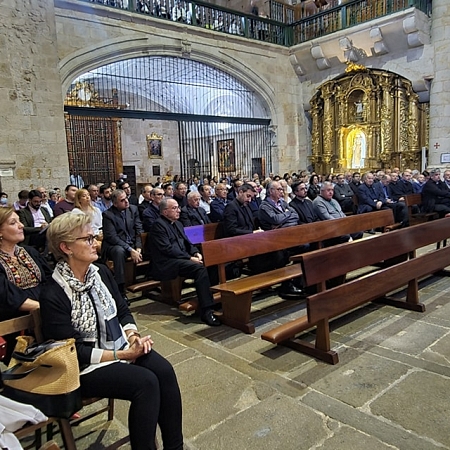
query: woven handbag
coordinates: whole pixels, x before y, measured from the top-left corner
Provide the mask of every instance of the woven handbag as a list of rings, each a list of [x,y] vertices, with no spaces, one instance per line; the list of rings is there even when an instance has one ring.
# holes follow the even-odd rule
[[[34,338],[27,336],[19,336],[7,371],[3,372],[2,376],[5,387],[3,395],[23,403],[28,403],[38,408],[47,416],[68,417],[81,407],[80,379],[78,362],[74,339],[69,339],[65,341],[47,341],[41,344],[34,344]]]

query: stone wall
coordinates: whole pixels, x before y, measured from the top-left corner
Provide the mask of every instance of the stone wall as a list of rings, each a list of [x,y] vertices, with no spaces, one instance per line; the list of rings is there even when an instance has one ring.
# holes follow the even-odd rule
[[[0,19],[0,161],[2,188],[10,195],[10,199],[15,201],[19,190],[43,185],[47,187],[64,186],[68,183],[68,166],[63,114],[63,105],[60,88],[61,84],[58,67],[57,42],[53,2],[45,0],[30,0],[26,3],[13,0],[1,1]]]
[[[450,70],[449,57],[450,27],[450,3],[446,0],[433,0],[433,15],[432,40],[435,50],[435,56],[433,62],[429,68],[430,82],[432,78],[430,101],[430,158],[429,156],[430,167],[436,167],[449,168],[441,163],[441,153],[450,153]]]
[[[174,174],[180,174],[180,160],[178,150],[179,140],[178,127],[176,122],[172,121],[143,120],[131,119],[122,119],[122,152],[124,165],[134,165],[136,168],[136,180],[138,184],[143,184],[156,181],[156,176],[153,176],[153,166],[159,164],[162,176],[169,170]],[[149,158],[147,146],[146,136],[154,133],[163,137],[162,144],[162,158]]]
[[[58,51],[61,62],[61,73],[64,91],[73,79],[90,69],[118,60],[145,55],[163,55],[190,58],[216,67],[229,73],[257,92],[270,107],[273,126],[276,131],[277,153],[274,157],[273,172],[284,172],[293,167],[306,167],[307,145],[305,141],[299,149],[299,135],[306,135],[306,122],[302,111],[301,94],[302,87],[289,60],[289,49],[274,45],[250,41],[240,37],[228,35],[222,35],[207,29],[191,27],[168,21],[159,20],[148,16],[138,16],[125,11],[107,10],[94,4],[87,4],[69,0],[56,2],[56,25],[58,33]]]
[[[226,71],[256,91],[269,106],[275,139],[273,171],[281,173],[306,167],[310,141],[305,106],[317,87],[324,81],[339,74],[336,67],[329,71],[318,72],[307,80],[298,77],[289,58],[296,50],[247,40],[238,36],[222,35],[206,29],[192,27],[107,8],[92,3],[73,0],[55,0],[56,8],[51,1],[31,0],[25,4],[14,0],[3,0],[0,12],[0,100],[2,107],[0,115],[0,174],[3,189],[14,197],[21,188],[64,186],[68,179],[68,166],[63,115],[63,95],[73,79],[88,70],[111,62],[142,55],[169,55],[195,59]],[[421,49],[401,55],[386,54],[375,66],[393,71],[414,80],[411,74],[423,75],[424,66],[434,80],[431,85],[430,162],[438,165],[440,154],[449,149],[448,38],[447,33],[450,10],[447,0],[434,0],[433,8],[432,42]],[[144,178],[150,167],[137,161],[138,175]],[[435,142],[441,146],[434,149]]]

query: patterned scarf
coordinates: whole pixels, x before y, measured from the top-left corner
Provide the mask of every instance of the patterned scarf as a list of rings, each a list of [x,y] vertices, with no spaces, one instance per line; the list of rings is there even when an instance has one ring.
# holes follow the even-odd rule
[[[17,259],[17,261],[7,253],[0,250],[0,263],[3,267],[9,281],[21,289],[26,289],[33,288],[39,285],[42,279],[42,275],[38,265],[23,247],[15,246],[14,254]]]
[[[72,325],[81,335],[83,341],[98,344],[98,347],[104,349],[114,349],[118,350],[126,347],[127,342],[117,317],[117,309],[116,304],[109,291],[103,282],[98,272],[98,267],[90,265],[83,283],[75,277],[68,263],[64,261],[59,261],[56,266],[53,277],[58,284],[63,288],[71,301],[72,307],[71,317]]]

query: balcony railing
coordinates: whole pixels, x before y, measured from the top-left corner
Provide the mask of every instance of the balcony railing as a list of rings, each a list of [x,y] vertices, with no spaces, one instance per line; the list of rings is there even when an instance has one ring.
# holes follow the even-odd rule
[[[213,30],[217,32],[241,36],[246,38],[284,46],[291,46],[333,33],[341,30],[413,7],[418,9],[430,16],[432,0],[351,0],[341,5],[336,6],[292,23],[293,17],[293,10],[277,7],[276,2],[272,0],[271,9],[277,20],[246,14],[220,7],[198,0],[189,3],[176,0],[91,0],[90,2],[110,7],[123,9],[161,19]],[[282,17],[287,23],[279,21]]]
[[[424,12],[429,16],[431,13],[431,0],[352,0],[340,5],[339,5],[298,21],[292,24],[294,45],[336,32],[363,23],[414,7]]]

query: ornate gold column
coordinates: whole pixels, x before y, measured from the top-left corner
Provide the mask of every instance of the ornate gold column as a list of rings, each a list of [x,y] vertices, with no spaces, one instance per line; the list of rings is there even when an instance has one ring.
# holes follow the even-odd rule
[[[419,134],[419,116],[418,99],[418,95],[411,90],[409,93],[409,105],[408,128],[408,151],[404,155],[404,160],[403,158],[405,168],[416,168],[420,166],[420,158],[419,151],[420,153]]]
[[[398,152],[400,153],[400,157],[403,157],[403,154],[408,152],[408,127],[409,109],[409,105],[406,92],[407,84],[405,87],[405,83],[401,83],[400,88],[398,91],[398,103],[399,113],[397,116],[398,122],[397,126],[398,132]]]
[[[321,150],[321,114],[320,115],[322,109],[319,103],[319,98],[317,97],[311,101],[312,110],[311,108],[312,126],[312,133],[311,137],[312,141],[312,154],[310,158],[311,164],[315,165],[318,163]]]
[[[381,116],[380,120],[381,142],[380,160],[385,164],[389,164],[391,157],[391,152],[394,151],[393,134],[394,117],[393,116],[393,99],[390,75],[387,74],[382,76],[380,82],[382,90],[382,102],[380,114]]]
[[[337,132],[336,143],[337,147],[335,152],[337,159],[337,171],[339,171],[346,166],[344,139],[343,131],[343,127],[346,123],[346,119],[348,116],[348,106],[345,100],[345,92],[343,92],[340,85],[336,85],[336,89],[337,93],[335,96],[335,106],[336,128]]]
[[[322,159],[323,163],[323,167],[322,169],[324,173],[329,173],[331,168],[331,163],[333,154],[334,132],[334,118],[332,101],[332,97],[334,92],[333,88],[331,84],[327,84],[324,88],[322,93],[324,101],[323,116],[323,154]]]

